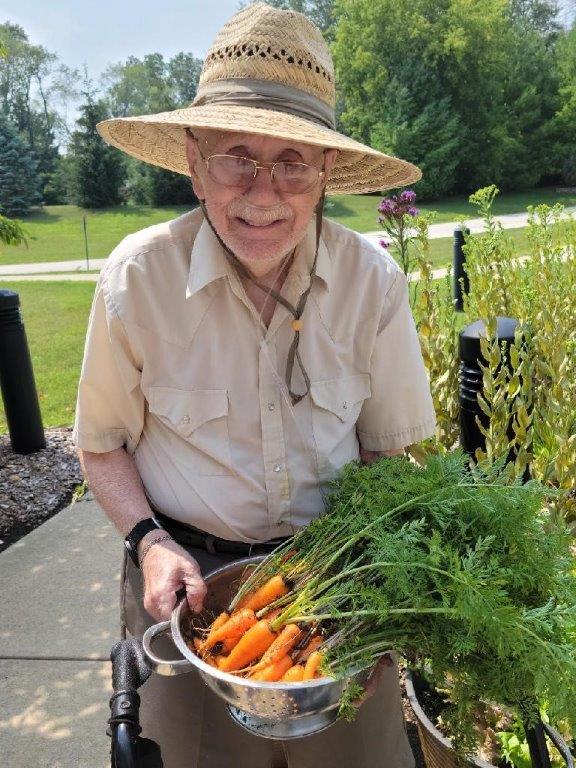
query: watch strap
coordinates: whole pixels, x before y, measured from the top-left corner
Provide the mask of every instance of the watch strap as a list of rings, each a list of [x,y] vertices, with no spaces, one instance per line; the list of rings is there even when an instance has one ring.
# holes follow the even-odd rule
[[[143,537],[153,530],[162,530],[162,527],[154,518],[150,517],[138,522],[127,535],[124,541],[128,553],[137,568],[140,566],[138,555],[138,546]]]

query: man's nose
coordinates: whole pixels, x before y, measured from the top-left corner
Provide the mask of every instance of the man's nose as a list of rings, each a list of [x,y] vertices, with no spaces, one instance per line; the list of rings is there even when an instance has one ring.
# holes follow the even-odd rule
[[[272,167],[266,167],[258,166],[256,170],[256,174],[251,186],[246,192],[245,196],[250,197],[251,200],[269,200],[271,199],[278,200],[279,196],[272,179]]]

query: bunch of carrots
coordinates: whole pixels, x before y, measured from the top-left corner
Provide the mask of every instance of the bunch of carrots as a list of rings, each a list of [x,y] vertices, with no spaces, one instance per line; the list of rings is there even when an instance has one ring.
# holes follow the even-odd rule
[[[268,579],[264,584],[241,597],[237,596],[228,609],[219,614],[206,630],[197,630],[190,645],[203,661],[224,671],[262,682],[296,683],[322,677],[320,670],[323,656],[320,648],[325,640],[313,627],[309,628],[288,622],[281,627],[275,625],[282,611],[282,607],[275,607],[291,590],[291,585],[284,576],[277,574]]]
[[[228,606],[212,623],[194,630],[189,642],[203,660],[223,671],[259,681],[300,683],[320,676],[347,682],[339,707],[343,717],[359,695],[356,671],[367,671],[392,650],[407,659],[425,662],[441,688],[450,678],[453,732],[467,749],[475,737],[473,713],[480,699],[522,708],[526,701],[545,702],[551,721],[566,721],[576,734],[576,567],[571,538],[553,512],[553,501],[559,494],[537,482],[513,483],[495,466],[470,466],[468,457],[458,450],[445,454],[429,455],[422,468],[397,457],[367,465],[347,464],[333,484],[324,513],[248,571]]]

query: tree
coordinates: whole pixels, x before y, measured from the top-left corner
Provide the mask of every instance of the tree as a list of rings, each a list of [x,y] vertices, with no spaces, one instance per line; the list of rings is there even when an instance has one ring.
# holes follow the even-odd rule
[[[160,53],[149,54],[140,59],[131,55],[124,63],[118,63],[108,68],[104,74],[103,81],[106,87],[106,101],[110,112],[117,116],[155,113],[189,105],[195,98],[202,62],[190,54],[181,52],[166,62]],[[197,202],[187,177],[150,165],[145,165],[136,159],[128,157],[125,161],[126,173],[126,190],[131,199],[136,203],[153,205],[190,204]]]
[[[576,23],[570,30],[565,32],[560,36],[556,50],[558,71],[560,83],[560,102],[559,107],[554,117],[554,129],[556,142],[551,142],[554,149],[560,177],[565,183],[576,187]]]
[[[342,109],[339,116],[343,129],[362,142],[375,141],[380,148],[424,166],[426,177],[421,183],[420,196],[464,192],[496,182],[503,190],[536,185],[554,165],[552,127],[559,98],[554,52],[556,33],[553,3],[542,0],[378,0],[335,0],[335,28],[333,50]]]
[[[0,242],[9,245],[18,245],[26,242],[24,233],[19,223],[11,220],[4,216],[0,215]],[[6,47],[0,43],[0,59],[5,58],[8,52]]]
[[[16,128],[7,118],[0,113],[0,214],[7,216],[21,216],[27,214],[32,206],[39,204],[41,200],[36,162],[30,150],[20,137]]]
[[[121,200],[120,189],[124,175],[122,154],[116,149],[106,145],[96,130],[97,123],[109,117],[106,106],[102,101],[95,101],[93,91],[84,92],[85,102],[80,109],[81,114],[77,122],[78,128],[72,135],[69,150],[72,167],[72,184],[71,197],[76,204],[88,208],[98,208],[117,205]]]
[[[37,161],[42,190],[48,186],[58,157],[58,143],[67,139],[68,133],[66,122],[55,108],[57,102],[66,105],[68,100],[76,96],[74,83],[78,80],[76,72],[58,63],[57,57],[43,47],[31,43],[23,28],[18,25],[9,22],[0,25],[0,43],[5,48],[6,56],[0,63],[0,111],[13,122],[32,151]]]

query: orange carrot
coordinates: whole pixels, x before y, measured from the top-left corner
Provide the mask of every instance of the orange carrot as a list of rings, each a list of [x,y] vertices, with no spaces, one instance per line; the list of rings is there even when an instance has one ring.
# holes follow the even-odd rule
[[[257,620],[253,610],[247,609],[242,609],[235,613],[224,623],[217,630],[212,630],[203,645],[203,650],[208,650],[213,647],[216,643],[234,637],[241,637]]]
[[[305,663],[311,654],[313,652],[317,650],[320,645],[324,642],[324,638],[318,635],[316,635],[309,639],[309,642],[296,654],[295,659],[298,663]]]
[[[254,670],[259,670],[277,661],[289,652],[300,638],[302,632],[296,624],[287,624],[282,629],[280,633],[276,639],[264,654],[261,660],[254,668]]]
[[[288,670],[283,676],[280,681],[283,682],[299,682],[303,680],[304,668],[302,665],[297,664],[288,669]]]
[[[212,646],[211,640],[212,634],[222,627],[225,623],[229,620],[230,616],[228,612],[224,611],[214,620],[209,629],[208,634],[204,641],[203,640],[201,651],[202,651]]]
[[[289,592],[289,588],[284,579],[281,575],[276,575],[271,578],[261,587],[254,592],[248,594],[240,601],[239,606],[243,608],[250,608],[255,611],[257,611],[275,601]]]
[[[320,651],[315,651],[311,653],[305,665],[303,677],[303,680],[309,680],[314,679],[317,672],[322,661],[323,655]]]
[[[288,670],[292,665],[292,659],[286,654],[275,662],[252,674],[250,678],[261,681],[274,682],[279,680]]]
[[[227,654],[237,645],[241,638],[239,635],[234,637],[228,638],[222,642],[222,653]]]
[[[237,644],[225,660],[220,668],[225,671],[237,671],[244,668],[254,661],[260,658],[265,651],[270,647],[277,637],[277,633],[271,631],[268,620],[260,620],[249,629],[239,640]]]

